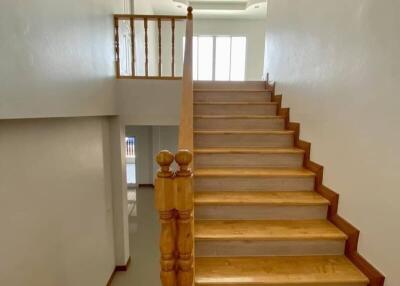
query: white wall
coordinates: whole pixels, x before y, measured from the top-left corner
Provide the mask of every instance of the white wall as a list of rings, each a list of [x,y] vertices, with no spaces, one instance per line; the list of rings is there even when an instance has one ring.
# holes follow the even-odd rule
[[[0,5],[0,109],[0,119],[8,118],[78,116],[89,115],[102,115],[115,114],[114,97],[115,73],[113,40],[113,26],[112,13],[122,13],[123,5],[123,0],[63,0],[59,1],[49,0],[22,1],[8,0],[1,0]]]
[[[263,66],[265,39],[265,20],[255,20],[237,19],[233,20],[223,19],[194,19],[194,35],[221,35],[244,36],[247,38],[246,65],[246,69],[245,80],[261,80],[263,73]]]
[[[56,285],[71,286],[81,285],[94,286],[105,285],[115,267],[110,160],[109,123],[106,118],[91,118],[15,120],[0,120],[0,224],[2,228],[0,239],[0,284],[14,286],[28,285],[33,286],[52,286]]]
[[[181,88],[182,84],[181,80],[133,80],[126,79],[117,81],[117,99],[118,113],[121,117],[122,123],[126,125],[178,125],[179,121],[181,94]]]
[[[398,270],[400,247],[400,229],[397,220],[400,215],[399,201],[400,165],[398,150],[400,135],[400,98],[398,90],[400,79],[400,39],[399,35],[400,19],[398,15],[400,8],[400,1],[348,0],[329,1],[311,0],[270,0],[268,10],[266,71],[270,72],[272,79],[277,81],[278,89],[284,93],[284,105],[291,107],[292,120],[301,122],[302,126],[301,137],[312,142],[312,159],[325,166],[324,183],[341,194],[339,213],[361,230],[359,250],[369,261],[380,269],[387,277],[387,286],[400,285],[400,274]]]
[[[112,186],[113,217],[114,227],[114,241],[115,261],[116,265],[126,265],[129,258],[130,249],[129,240],[128,211],[126,168],[125,153],[126,149],[125,142],[125,129],[121,121],[120,117],[117,116],[109,118],[110,126],[110,132],[111,162]]]

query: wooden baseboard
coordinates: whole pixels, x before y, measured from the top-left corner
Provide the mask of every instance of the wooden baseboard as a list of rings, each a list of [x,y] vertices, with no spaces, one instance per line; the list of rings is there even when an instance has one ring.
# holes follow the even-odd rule
[[[318,192],[330,201],[330,205],[328,215],[328,219],[348,236],[346,243],[345,249],[345,253],[348,258],[369,278],[370,282],[370,286],[384,286],[385,277],[363,257],[358,253],[358,243],[360,231],[350,223],[343,218],[337,213],[338,207],[339,198],[339,194],[322,185]]]
[[[295,122],[290,121],[290,108],[282,108],[282,95],[275,95],[275,82],[271,86],[267,81],[267,85],[272,89],[272,101],[277,102],[278,104],[278,115],[284,116],[286,128],[295,132],[294,139],[295,145],[305,151],[304,160],[304,167],[312,171],[316,174],[315,183],[315,190],[331,202],[328,212],[328,219],[348,236],[348,240],[346,241],[345,254],[370,280],[369,286],[384,286],[385,277],[365,259],[358,253],[358,248],[359,230],[352,225],[347,221],[338,215],[338,210],[339,194],[331,190],[323,185],[323,166],[320,165],[310,160],[311,143],[304,141],[300,139],[300,124]]]
[[[154,184],[138,184],[139,187],[150,187],[154,188]]]
[[[107,286],[111,286],[113,280],[117,272],[123,272],[127,271],[131,262],[131,257],[129,257],[127,263],[124,265],[119,265],[115,266],[114,270],[111,275],[106,285]]]

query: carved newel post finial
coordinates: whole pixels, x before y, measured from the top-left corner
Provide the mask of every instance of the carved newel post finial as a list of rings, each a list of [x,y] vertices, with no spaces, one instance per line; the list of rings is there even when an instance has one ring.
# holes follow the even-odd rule
[[[187,13],[187,18],[190,19],[194,18],[193,17],[192,13],[193,9],[190,5],[187,9],[188,15]]]
[[[191,152],[187,150],[180,150],[175,156],[175,160],[179,166],[179,170],[176,173],[176,209],[178,213],[177,224],[177,240],[178,259],[177,261],[178,265],[177,286],[189,286],[193,285],[193,219],[192,212],[193,214],[193,177],[191,169],[189,167],[192,161],[193,156]]]
[[[160,151],[156,158],[156,160],[160,167],[160,169],[157,174],[158,177],[169,177],[173,175],[172,171],[170,171],[170,166],[172,163],[174,159],[174,155],[170,152],[166,150],[161,150],[163,151]]]
[[[177,173],[178,176],[183,177],[190,176],[191,174],[191,169],[189,169],[189,166],[192,161],[192,157],[193,157],[191,152],[187,150],[179,150],[175,156],[175,160],[179,166],[179,170]]]
[[[176,247],[176,233],[175,204],[175,199],[174,174],[170,169],[170,166],[174,159],[174,155],[170,151],[163,150],[157,155],[156,160],[160,167],[155,182],[155,191],[156,207],[159,213],[159,217],[161,226],[160,241],[160,246],[161,258],[160,262],[161,266],[161,273],[160,275],[163,286],[176,286],[176,259],[175,255]]]

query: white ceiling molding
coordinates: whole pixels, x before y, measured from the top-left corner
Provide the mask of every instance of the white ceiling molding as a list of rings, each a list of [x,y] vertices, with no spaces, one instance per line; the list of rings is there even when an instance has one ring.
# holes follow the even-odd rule
[[[193,13],[196,19],[253,19],[251,20],[265,19],[267,12],[267,0],[134,0],[136,1],[151,5],[155,14],[168,15],[185,15],[187,6],[192,6],[194,10]]]
[[[173,2],[178,3],[185,6],[192,6],[194,10],[200,10],[215,11],[219,10],[230,11],[235,11],[239,10],[242,11],[246,10],[251,7],[258,5],[267,3],[265,0],[255,0],[239,1],[236,0],[217,1],[191,0],[172,0]]]

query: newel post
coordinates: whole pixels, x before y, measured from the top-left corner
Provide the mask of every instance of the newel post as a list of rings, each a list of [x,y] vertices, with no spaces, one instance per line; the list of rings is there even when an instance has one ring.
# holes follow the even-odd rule
[[[170,166],[174,160],[174,156],[171,152],[163,150],[159,153],[156,159],[160,167],[155,183],[155,193],[156,207],[159,213],[159,217],[161,226],[160,242],[161,262],[160,260],[161,268],[161,272],[160,276],[163,286],[176,286],[176,264],[175,266],[176,238],[175,203],[175,197],[174,174],[170,169]]]
[[[175,160],[179,166],[179,170],[177,171],[175,180],[176,184],[176,209],[178,213],[177,220],[177,251],[178,255],[177,280],[177,286],[192,286],[194,273],[193,268],[193,214],[193,175],[191,170],[189,167],[192,160],[192,153],[187,150],[180,150],[175,156]]]
[[[189,19],[193,19],[193,14],[192,13],[193,9],[190,5],[187,9],[187,18]]]

